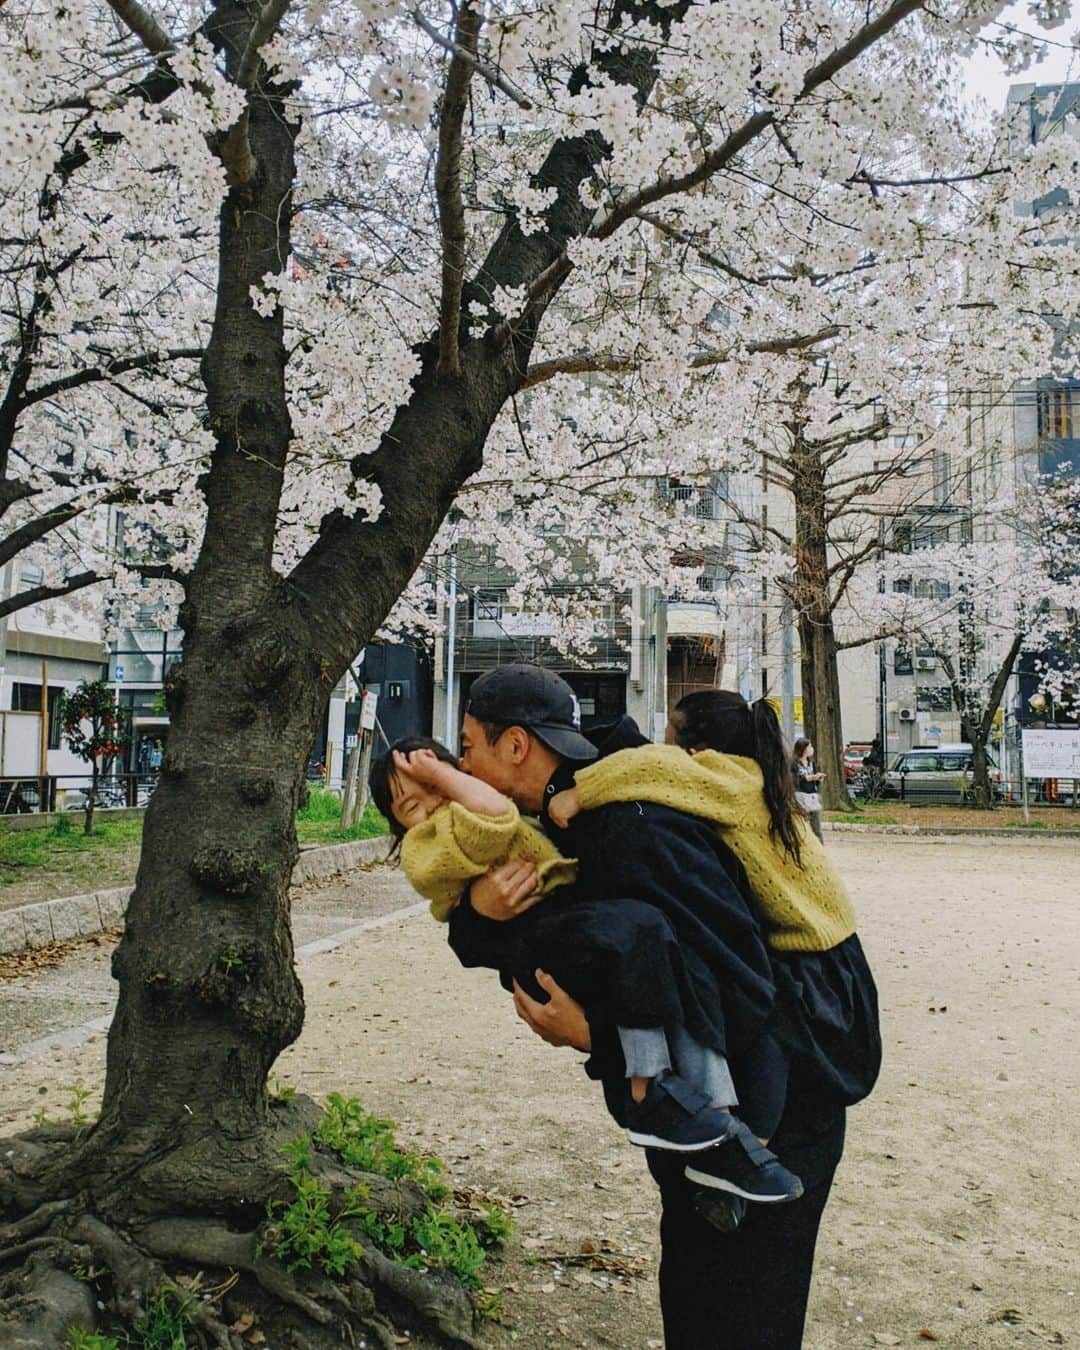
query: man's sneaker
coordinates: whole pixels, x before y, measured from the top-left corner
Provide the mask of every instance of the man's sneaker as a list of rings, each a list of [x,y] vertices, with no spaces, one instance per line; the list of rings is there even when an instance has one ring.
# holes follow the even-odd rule
[[[628,1097],[626,1114],[629,1141],[639,1146],[671,1151],[700,1153],[735,1137],[739,1123],[729,1112],[710,1105],[706,1095],[671,1073],[651,1079],[645,1099],[639,1103]]]
[[[717,1190],[700,1188],[693,1193],[693,1208],[698,1216],[715,1229],[724,1233],[732,1233],[736,1231],[745,1216],[747,1209],[746,1201],[735,1195]]]
[[[760,1142],[743,1122],[733,1117],[737,1128],[729,1142],[699,1155],[685,1169],[686,1179],[699,1185],[727,1192],[752,1203],[786,1203],[797,1199],[805,1192],[801,1180],[782,1165],[773,1153]]]

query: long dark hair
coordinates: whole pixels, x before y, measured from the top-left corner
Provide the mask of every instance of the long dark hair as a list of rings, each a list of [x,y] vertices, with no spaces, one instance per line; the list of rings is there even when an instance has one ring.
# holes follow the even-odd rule
[[[459,767],[458,759],[441,743],[429,737],[404,737],[394,742],[374,763],[369,774],[369,786],[373,803],[387,821],[389,831],[396,843],[391,853],[395,853],[407,830],[394,816],[392,806],[392,786],[398,776],[393,759],[394,751],[406,754],[419,749],[432,750],[440,761]]]
[[[770,835],[779,841],[798,866],[802,867],[801,846],[797,822],[804,814],[795,799],[795,781],[791,760],[785,746],[779,721],[771,704],[761,698],[752,707],[736,692],[720,690],[705,690],[686,695],[675,708],[672,723],[677,743],[685,750],[709,749],[753,759],[762,770],[764,799],[770,815]]]
[[[792,750],[792,763],[797,766],[802,761],[805,750],[811,743],[810,739],[805,737],[795,739]]]

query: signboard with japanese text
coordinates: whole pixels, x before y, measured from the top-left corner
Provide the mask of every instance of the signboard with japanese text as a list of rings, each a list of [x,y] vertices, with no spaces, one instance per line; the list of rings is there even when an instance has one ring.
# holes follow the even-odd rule
[[[1022,732],[1023,763],[1025,776],[1031,778],[1080,778],[1080,730],[1026,730]]]

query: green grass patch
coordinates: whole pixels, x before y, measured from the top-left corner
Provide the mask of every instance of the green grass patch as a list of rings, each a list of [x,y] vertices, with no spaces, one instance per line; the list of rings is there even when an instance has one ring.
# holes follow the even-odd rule
[[[896,817],[883,813],[867,811],[854,813],[848,812],[828,812],[824,813],[825,820],[836,823],[859,825],[875,824],[882,825],[895,825],[901,823]]]
[[[335,794],[320,790],[320,796],[329,797],[333,803],[333,812],[332,816],[304,814],[311,809],[312,803],[298,814],[296,824],[298,840],[302,843],[314,843],[325,844],[349,842],[386,835],[388,831],[386,821],[371,803],[368,804],[362,817],[355,825],[344,828],[340,826],[341,799]],[[329,805],[321,800],[315,808],[315,812],[325,812]]]
[[[18,879],[18,870],[54,866],[63,867],[87,856],[105,854],[138,848],[141,842],[142,818],[111,819],[100,811],[95,813],[94,829],[90,837],[84,834],[82,812],[61,816],[49,827],[19,831],[0,828],[0,871],[8,884]]]
[[[0,823],[0,886],[15,886],[43,873],[55,873],[57,886],[52,895],[73,894],[78,887],[69,885],[69,879],[90,890],[106,885],[119,885],[134,878],[134,866],[141,843],[143,823],[142,817],[114,818],[106,811],[95,811],[93,834],[83,834],[83,813],[74,812],[58,816],[51,826],[25,830],[7,830]],[[300,843],[327,844],[347,842],[386,835],[388,826],[370,802],[359,823],[343,830],[340,825],[340,797],[324,789],[315,789],[307,806],[297,815],[297,832]],[[51,898],[33,893],[28,899]],[[119,866],[125,875],[112,875]]]
[[[318,1267],[326,1274],[340,1277],[360,1254],[365,1241],[393,1259],[415,1270],[444,1270],[456,1276],[473,1293],[480,1316],[497,1316],[497,1304],[484,1297],[481,1274],[488,1250],[507,1239],[513,1225],[504,1210],[494,1203],[467,1214],[454,1209],[452,1193],[444,1180],[445,1166],[440,1160],[398,1144],[392,1123],[366,1111],[357,1100],[331,1093],[313,1143],[335,1154],[346,1167],[417,1185],[426,1202],[423,1213],[402,1222],[382,1217],[369,1208],[366,1188],[358,1185],[342,1210],[333,1215],[329,1209],[330,1193],[312,1174],[312,1140],[304,1137],[285,1149],[294,1198],[270,1204],[263,1249],[291,1270]]]

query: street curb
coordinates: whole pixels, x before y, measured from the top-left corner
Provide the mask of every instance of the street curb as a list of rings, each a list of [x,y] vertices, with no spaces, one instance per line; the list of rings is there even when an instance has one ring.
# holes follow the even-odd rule
[[[54,941],[68,940],[107,931],[121,924],[132,888],[126,886],[92,893],[33,903],[0,912],[0,956],[43,946]],[[389,835],[303,850],[294,868],[291,884],[295,886],[336,876],[360,866],[385,861],[390,845]]]
[[[840,833],[901,835],[912,837],[960,837],[1016,839],[1026,842],[1034,840],[1051,841],[1059,839],[1072,840],[1080,839],[1080,829],[1059,829],[1033,830],[1020,827],[1004,828],[978,828],[972,827],[857,824],[824,821],[824,829]]]

